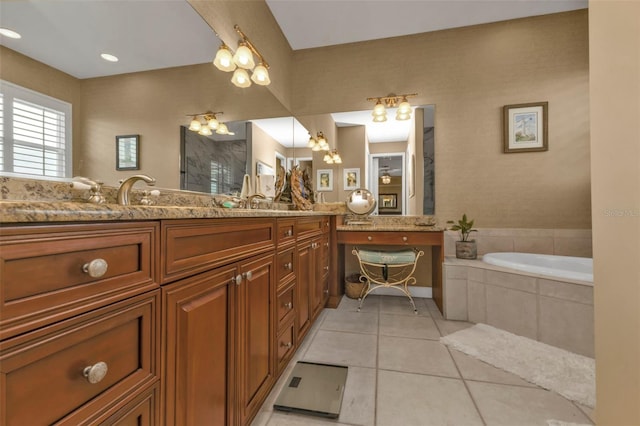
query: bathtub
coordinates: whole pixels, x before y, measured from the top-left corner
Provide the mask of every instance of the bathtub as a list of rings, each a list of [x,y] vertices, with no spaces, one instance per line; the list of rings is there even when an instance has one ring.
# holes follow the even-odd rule
[[[593,284],[593,260],[589,258],[536,254],[507,252],[500,253],[490,253],[483,256],[482,261],[489,264],[535,274],[545,275],[554,278],[558,278],[588,282]]]

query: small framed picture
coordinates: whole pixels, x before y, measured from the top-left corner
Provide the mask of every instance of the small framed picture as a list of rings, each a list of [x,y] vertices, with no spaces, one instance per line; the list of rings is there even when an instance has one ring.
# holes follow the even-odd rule
[[[532,103],[512,105],[507,105],[503,107],[503,117],[504,135],[503,137],[504,153],[544,151],[548,151],[548,102],[539,102],[537,103]]]
[[[360,187],[360,168],[349,168],[344,170],[343,174],[344,180],[344,190],[354,190]]]
[[[119,136],[116,136],[116,170],[139,170],[139,158],[140,154],[139,145],[139,135],[123,135]]]
[[[397,194],[380,194],[379,197],[379,201],[378,205],[379,209],[396,209],[397,207]]]
[[[316,187],[317,191],[333,191],[333,170],[329,169],[318,169],[317,172],[317,182]]]
[[[259,175],[275,175],[273,168],[269,165],[263,162],[258,160],[256,163],[256,174]]]

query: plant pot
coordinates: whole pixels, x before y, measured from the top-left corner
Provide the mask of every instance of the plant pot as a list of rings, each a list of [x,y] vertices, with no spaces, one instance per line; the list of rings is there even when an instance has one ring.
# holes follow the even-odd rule
[[[456,257],[462,259],[477,259],[477,246],[475,241],[456,241]]]

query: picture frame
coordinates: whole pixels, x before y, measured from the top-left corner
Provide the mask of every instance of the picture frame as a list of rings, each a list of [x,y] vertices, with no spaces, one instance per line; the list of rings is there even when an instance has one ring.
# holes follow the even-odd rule
[[[140,170],[140,136],[136,134],[137,135],[120,135],[116,136],[116,170]]]
[[[354,190],[360,188],[360,168],[347,168],[343,170],[343,179],[344,181],[343,186],[344,190]]]
[[[397,207],[397,194],[393,193],[395,194],[379,194],[379,199],[378,208],[381,209],[396,209]]]
[[[333,191],[333,169],[318,169],[316,177],[316,190],[320,192]]]
[[[548,151],[548,102],[537,102],[533,103],[529,103],[510,105],[503,106],[503,153]]]
[[[258,160],[257,162],[256,160],[256,174],[259,175],[275,175],[274,170],[271,166],[263,162]]]

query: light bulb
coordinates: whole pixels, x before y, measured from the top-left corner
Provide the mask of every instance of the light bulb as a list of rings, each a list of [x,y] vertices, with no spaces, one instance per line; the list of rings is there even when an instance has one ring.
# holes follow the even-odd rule
[[[326,153],[323,158],[323,161],[328,162],[330,159],[331,161],[331,155],[328,153]]]
[[[399,105],[397,110],[398,114],[410,114],[411,112],[411,107],[405,96]]]
[[[229,132],[228,128],[225,123],[219,123],[219,125],[216,131],[217,134],[225,135],[229,134]]]
[[[207,125],[210,129],[215,130],[218,128],[219,124],[219,123],[216,117],[214,116],[212,117],[210,117],[207,122]]]
[[[251,79],[256,84],[265,86],[270,84],[270,80],[267,68],[261,63],[255,67],[252,74]]]
[[[386,115],[386,110],[384,106],[380,100],[379,99],[374,107],[372,115],[375,117],[375,116],[379,116]]]
[[[199,131],[201,127],[202,126],[200,122],[197,118],[195,115],[190,123],[189,130],[194,131]]]
[[[396,115],[396,120],[402,121],[407,120],[409,120],[411,117],[410,111],[409,113],[400,113],[399,109]]]
[[[310,137],[307,146],[309,148],[313,148],[315,147],[317,143],[315,139],[310,135]]]
[[[233,62],[233,57],[230,51],[227,46],[223,44],[220,47],[215,56],[213,63],[219,70],[226,72],[230,72],[235,70],[236,66]]]
[[[242,68],[237,68],[234,72],[231,82],[236,86],[242,88],[246,88],[251,86],[251,81],[248,74],[246,70]]]
[[[342,162],[341,157],[337,152],[334,156],[334,163],[337,164],[341,164]]]
[[[253,69],[255,66],[255,64],[251,50],[245,45],[241,42],[236,52],[233,57],[234,63],[239,67],[245,69]]]
[[[319,143],[317,144],[313,147],[312,146],[312,151],[317,152],[317,151],[321,151],[322,149],[322,148]]]
[[[383,115],[374,116],[373,121],[374,122],[383,122],[387,121],[387,116],[385,115],[387,114]]]
[[[212,135],[212,133],[211,129],[207,126],[202,126],[198,132],[198,134],[206,136]]]

